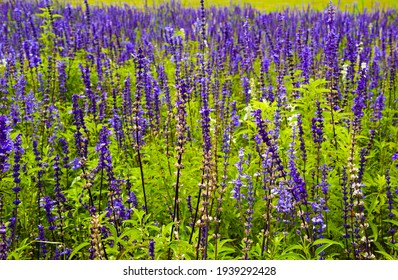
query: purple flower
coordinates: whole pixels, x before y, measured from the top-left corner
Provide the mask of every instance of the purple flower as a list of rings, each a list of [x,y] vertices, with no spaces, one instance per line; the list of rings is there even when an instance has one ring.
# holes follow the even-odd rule
[[[285,218],[294,217],[294,198],[291,191],[290,192],[285,182],[281,181],[279,184],[279,187],[275,190],[276,192],[279,196],[278,201],[276,205],[276,211],[281,214],[285,214]],[[282,218],[282,222],[284,223],[288,223],[287,219]]]
[[[66,66],[65,62],[61,61],[60,61],[58,65],[58,77],[59,89],[59,93],[60,99],[65,101],[66,99],[67,88],[66,84],[67,78],[66,70]]]
[[[394,161],[398,160],[398,153],[395,153],[392,157],[392,161]],[[398,168],[398,163],[396,166],[397,170]],[[398,194],[398,190],[397,188],[397,192]]]
[[[134,208],[137,208],[138,204],[138,200],[135,193],[131,190],[131,183],[129,179],[127,179],[126,184],[126,192],[128,196],[126,200],[127,206],[128,204],[128,210],[127,208],[125,218],[128,219],[130,218]]]
[[[68,260],[70,255],[72,252],[72,250],[68,248],[63,249],[63,250],[56,247],[55,249],[54,260]]]
[[[83,80],[85,88],[85,93],[87,97],[90,102],[90,104],[88,112],[91,113],[96,117],[97,109],[97,95],[93,93],[92,86],[90,76],[91,75],[89,66],[84,67],[80,64],[79,66],[81,71],[82,76],[81,76]]]
[[[235,200],[236,198],[237,208],[239,209],[241,208],[242,198],[243,200],[244,196],[241,191],[242,186],[243,188],[243,184],[242,180],[244,176],[243,169],[243,165],[245,161],[244,158],[244,150],[242,147],[239,151],[239,160],[235,165],[238,171],[238,178],[233,181],[234,187],[232,191],[233,197]]]
[[[48,230],[52,231],[56,229],[57,228],[54,223],[55,221],[58,217],[54,215],[53,215],[52,211],[53,211],[55,204],[56,206],[56,201],[52,200],[50,197],[46,196],[42,198],[42,201],[40,205],[45,211],[46,213],[47,220],[49,224]]]
[[[342,181],[343,201],[343,210],[344,214],[342,215],[343,221],[344,219],[343,225],[345,232],[343,235],[343,238],[347,239],[351,238],[350,237],[349,231],[350,225],[348,222],[349,216],[351,213],[352,207],[350,206],[349,199],[348,195],[349,195],[347,187],[347,179],[348,181],[346,167],[343,167],[342,174]]]
[[[241,122],[238,114],[237,113],[236,105],[236,101],[234,101],[230,103],[231,109],[231,123],[232,123],[234,128],[240,127],[239,126]]]
[[[113,129],[115,133],[115,137],[119,147],[122,147],[122,146],[124,139],[125,136],[124,135],[123,124],[122,119],[114,109],[113,117],[109,119],[109,123]],[[124,149],[126,147],[124,146],[123,146]]]
[[[0,260],[6,260],[8,255],[8,245],[6,233],[7,233],[6,228],[3,222],[2,224],[1,222],[0,227]]]
[[[276,170],[280,174],[273,174],[277,176],[285,177],[286,175],[282,161],[278,153],[278,146],[275,140],[272,136],[271,132],[267,131],[267,123],[262,117],[262,111],[260,109],[253,111],[253,117],[254,115],[257,128],[257,133],[255,136],[255,140],[258,147],[261,143],[265,143],[267,145],[268,149],[266,154],[269,154]],[[263,161],[265,159],[264,155],[261,155]]]
[[[304,163],[304,166],[303,173],[305,173],[305,167],[307,159],[307,155],[305,143],[304,138],[304,132],[302,120],[302,116],[300,113],[297,118],[298,133],[300,144],[301,156]]]
[[[295,150],[294,148],[295,144],[296,130],[296,126],[293,126],[292,138],[292,142],[290,143],[289,154],[289,162],[288,164],[290,172],[289,173],[290,176],[292,181],[292,193],[297,203],[300,203],[307,204],[307,200],[308,194],[306,188],[306,184],[304,180],[299,173],[295,162]]]
[[[311,129],[314,143],[316,143],[319,145],[323,142],[324,142],[323,132],[324,124],[324,120],[322,114],[322,109],[320,105],[320,103],[317,99],[316,104],[317,109],[316,112],[316,117],[314,118],[312,118],[312,124]]]
[[[36,240],[40,242],[40,247],[41,248],[40,257],[41,255],[43,259],[45,259],[47,255],[47,247],[45,242],[41,242],[39,241],[48,241],[48,240],[45,236],[44,228],[43,225],[39,224],[38,227],[38,238],[37,236]]]
[[[23,46],[25,53],[26,56],[29,63],[29,67],[33,68],[38,66],[41,62],[40,53],[40,48],[38,42],[34,40],[27,40],[23,42]]]
[[[122,96],[123,100],[123,114],[126,116],[131,116],[132,114],[132,108],[131,89],[131,79],[130,75],[128,75],[125,80],[124,83],[124,87]]]
[[[37,109],[37,101],[34,95],[34,94],[33,90],[30,90],[29,94],[24,97],[25,107],[24,105],[25,114],[24,119],[27,121],[33,121],[33,114]]]
[[[249,80],[245,75],[242,79],[242,84],[245,97],[245,102],[247,106],[250,102],[251,96],[251,92]]]
[[[73,95],[72,98],[72,105],[73,123],[76,127],[76,131],[74,134],[75,142],[77,153],[81,158],[86,158],[87,156],[87,149],[88,139],[84,138],[81,132],[81,128],[85,131],[87,131],[84,120],[83,111],[80,107],[78,101],[78,99],[82,98],[81,96],[77,95]]]
[[[20,181],[19,174],[20,176],[20,163],[19,165],[22,155],[24,154],[24,150],[22,147],[22,135],[20,134],[19,133],[14,142],[14,158],[13,173],[14,183],[18,184]]]
[[[380,121],[382,117],[382,111],[384,110],[386,97],[381,93],[375,100],[373,107],[373,117],[371,120],[375,122]]]
[[[364,115],[363,111],[366,106],[366,95],[367,79],[368,81],[367,74],[367,67],[365,66],[360,66],[363,67],[360,71],[360,78],[359,78],[357,87],[356,92],[356,96],[354,99],[354,103],[352,107],[352,111],[354,114],[353,125],[353,129],[357,132],[360,128],[361,123],[361,119]]]
[[[153,260],[154,260],[155,254],[155,242],[154,240],[150,240],[149,245],[148,253],[150,258]]]
[[[55,183],[54,192],[55,198],[58,204],[58,205],[66,202],[66,198],[63,193],[62,190],[60,182],[61,180],[61,176],[62,174],[60,166],[60,161],[59,163],[60,158],[58,154],[55,155],[54,160],[53,166],[54,172],[54,179]]]
[[[10,164],[8,163],[9,159],[9,155],[12,151],[13,147],[13,143],[10,137],[11,126],[9,124],[9,120],[6,116],[2,115],[0,115],[0,174],[3,173],[7,172],[9,170]]]
[[[70,165],[69,160],[69,145],[66,139],[64,138],[60,138],[58,141],[61,145],[63,156],[62,161],[63,159],[64,168],[69,168]]]
[[[68,164],[71,165],[72,165],[72,170],[76,170],[80,168],[81,167],[81,163],[79,158],[75,158],[72,160],[73,161]]]
[[[122,201],[121,194],[121,190],[120,186],[122,182],[116,179],[114,175],[112,161],[112,157],[109,148],[110,143],[109,136],[113,133],[105,126],[103,126],[100,132],[99,140],[96,146],[96,150],[99,155],[99,160],[97,170],[105,170],[107,175],[108,187],[110,194],[108,200],[107,214],[105,215],[112,218],[110,219],[116,224],[118,218],[127,219],[128,217],[128,212],[125,208]]]

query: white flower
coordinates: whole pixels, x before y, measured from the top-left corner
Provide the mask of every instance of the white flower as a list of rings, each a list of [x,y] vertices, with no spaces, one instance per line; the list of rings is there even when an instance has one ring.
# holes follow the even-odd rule
[[[245,113],[245,114],[243,118],[245,121],[249,118],[252,112],[252,108],[250,104],[244,109]]]
[[[292,126],[296,127],[297,126],[297,122],[298,114],[293,114],[295,115],[292,115],[287,118],[289,125],[289,126],[294,127]]]
[[[347,78],[349,64],[344,64],[342,67],[341,73],[343,77],[343,80],[346,80],[346,76]]]

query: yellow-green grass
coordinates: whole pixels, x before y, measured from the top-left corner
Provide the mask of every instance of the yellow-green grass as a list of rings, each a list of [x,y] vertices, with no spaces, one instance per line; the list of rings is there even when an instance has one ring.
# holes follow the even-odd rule
[[[238,4],[242,5],[246,3],[249,3],[256,8],[261,10],[270,11],[280,10],[289,7],[305,8],[309,6],[314,9],[324,9],[330,1],[328,0],[282,0],[278,1],[272,0],[219,0],[207,1],[205,0],[206,6],[214,5],[217,6],[228,6],[232,4]],[[354,8],[359,10],[377,8],[377,7],[384,8],[398,8],[398,0],[335,0],[332,2],[342,10],[348,9],[351,10]],[[145,4],[150,5],[156,4],[157,5],[165,2],[165,0],[103,0],[105,1],[97,0],[89,0],[89,4],[95,4],[99,5],[104,4],[109,4],[122,5],[126,3],[130,5],[135,5],[141,7],[145,5]],[[181,3],[185,6],[198,7],[201,0],[181,0]],[[59,0],[59,2],[67,1],[75,5],[83,3],[83,0]]]

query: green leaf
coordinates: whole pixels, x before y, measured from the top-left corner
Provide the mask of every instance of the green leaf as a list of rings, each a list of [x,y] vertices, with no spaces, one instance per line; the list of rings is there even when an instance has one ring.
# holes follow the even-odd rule
[[[314,247],[314,245],[325,244],[331,244],[331,245],[335,244],[341,246],[343,249],[344,247],[344,245],[340,242],[335,241],[333,240],[327,239],[323,238],[325,239],[319,239],[315,240],[312,244]]]
[[[69,258],[70,261],[80,250],[89,245],[91,244],[88,242],[84,242],[82,243],[73,250]]]
[[[291,253],[282,254],[278,256],[275,256],[275,259],[278,260],[305,260],[305,258],[302,254],[296,253],[289,252]]]
[[[314,241],[312,245],[312,246],[321,245],[319,244],[324,244],[316,249],[315,254],[318,255],[322,252],[328,248],[333,245],[338,245],[342,248],[344,248],[344,245],[340,242],[335,241],[327,239],[319,239],[315,241]]]
[[[383,251],[375,251],[378,253],[382,255],[387,259],[385,260],[394,260],[394,258],[390,255],[387,253]]]
[[[392,223],[394,225],[398,226],[398,221],[392,220],[386,219],[388,220],[382,220],[385,222]]]
[[[141,232],[137,229],[131,229],[129,230],[128,230],[124,232],[120,235],[120,239],[122,239],[127,236],[131,240],[136,240],[140,239],[141,235]]]

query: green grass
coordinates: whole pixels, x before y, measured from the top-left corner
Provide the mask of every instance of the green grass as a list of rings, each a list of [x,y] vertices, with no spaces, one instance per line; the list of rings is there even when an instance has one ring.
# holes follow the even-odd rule
[[[214,0],[212,1],[205,1],[206,6],[213,5],[229,6],[231,3],[236,4],[240,4],[249,3],[260,10],[273,11],[283,9],[287,7],[296,7],[300,8],[310,6],[311,8],[320,10],[325,8],[329,2],[329,0],[307,1],[309,0],[283,0],[279,1],[271,0],[273,1],[265,0],[250,0],[246,1],[238,0]],[[365,8],[369,9],[377,7],[387,8],[385,7],[397,8],[397,0],[379,0],[381,1],[373,0],[334,0],[333,3],[338,6],[341,10],[345,10],[346,8],[351,9],[356,6],[359,10],[363,10]],[[89,0],[89,4],[116,4],[120,5],[124,3],[133,5],[142,6],[147,2],[148,5],[163,3],[166,1],[162,0],[107,0],[103,1],[97,0]],[[182,4],[186,6],[198,7],[201,0],[181,0]],[[60,2],[64,1],[68,1],[75,5],[83,3],[83,0],[60,0]]]

